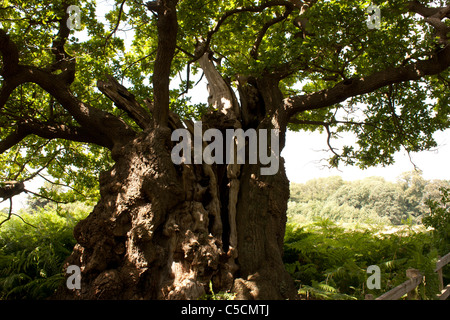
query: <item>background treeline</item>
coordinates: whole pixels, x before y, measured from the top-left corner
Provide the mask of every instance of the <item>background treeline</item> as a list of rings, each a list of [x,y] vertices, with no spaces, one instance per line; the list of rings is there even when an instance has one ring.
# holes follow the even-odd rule
[[[291,195],[288,207],[288,215],[289,221],[301,224],[310,223],[318,219],[329,219],[336,222],[371,224],[391,224],[395,225],[406,224],[421,224],[423,217],[431,212],[426,201],[440,199],[440,187],[450,187],[450,180],[425,180],[419,172],[406,172],[399,176],[396,182],[390,182],[380,177],[373,177],[355,181],[345,181],[339,176],[315,179],[302,184],[291,183]]]
[[[418,269],[425,277],[425,282],[418,287],[418,292],[421,299],[435,299],[439,290],[437,273],[433,272],[438,258],[450,252],[450,189],[449,181],[438,180],[428,181],[422,178],[420,173],[410,172],[401,175],[394,184],[378,177],[369,178],[358,181],[347,182],[338,177],[311,180],[303,184],[291,184],[291,197],[289,205],[284,247],[284,261],[287,269],[297,283],[300,295],[307,299],[364,299],[367,293],[377,297],[407,280],[406,270],[410,268]],[[378,265],[381,270],[381,289],[369,290],[366,285],[368,275],[366,271],[369,265]],[[450,266],[443,268],[445,285],[450,282]]]
[[[312,299],[364,299],[364,294],[371,293],[376,297],[406,280],[405,269],[418,268],[426,277],[426,286],[419,287],[420,296],[424,299],[434,299],[438,287],[437,276],[433,270],[437,259],[450,251],[450,188],[448,181],[426,181],[418,173],[407,173],[400,176],[396,183],[388,182],[381,178],[370,178],[359,181],[347,182],[339,177],[316,179],[303,184],[292,184],[284,248],[284,261],[287,269],[295,280],[301,297]],[[31,197],[26,208],[19,211],[0,226],[0,299],[44,299],[50,297],[63,280],[63,262],[71,252],[76,242],[72,234],[75,224],[91,212],[95,201],[58,204],[41,198]],[[366,289],[367,266],[377,264],[382,270],[382,290],[370,290]],[[450,283],[450,266],[444,269],[445,283]],[[0,212],[0,222],[8,216],[8,208]],[[379,223],[383,223],[396,232],[385,232]],[[408,224],[399,228],[402,221]],[[415,223],[425,223],[419,227]]]

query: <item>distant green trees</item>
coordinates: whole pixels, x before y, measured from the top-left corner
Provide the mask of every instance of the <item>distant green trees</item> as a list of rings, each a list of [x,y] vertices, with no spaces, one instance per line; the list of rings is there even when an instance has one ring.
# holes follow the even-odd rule
[[[390,224],[398,225],[407,222],[415,224],[421,222],[423,217],[430,214],[430,209],[426,202],[430,200],[436,201],[441,198],[439,188],[450,187],[450,181],[440,180],[425,180],[419,172],[406,172],[399,176],[395,183],[387,181],[380,177],[373,177],[355,181],[344,181],[340,176],[315,179],[302,184],[291,183],[291,197],[288,206],[288,216],[291,222],[301,223],[309,223],[319,218],[327,218],[335,222]]]

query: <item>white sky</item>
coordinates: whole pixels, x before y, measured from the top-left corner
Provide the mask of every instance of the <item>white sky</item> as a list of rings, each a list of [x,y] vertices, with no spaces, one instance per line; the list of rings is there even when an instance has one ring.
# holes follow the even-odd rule
[[[450,180],[450,170],[448,169],[450,157],[450,130],[434,134],[439,147],[432,151],[426,151],[412,154],[410,159],[406,152],[398,152],[395,156],[395,164],[385,167],[375,167],[362,170],[357,167],[347,166],[342,166],[338,169],[329,169],[325,166],[328,164],[326,160],[330,157],[330,152],[322,152],[328,147],[326,142],[327,134],[298,132],[288,132],[287,137],[286,146],[281,155],[285,158],[287,175],[291,182],[295,182],[302,183],[315,178],[332,176],[337,175],[342,176],[344,180],[357,180],[372,176],[379,176],[383,177],[387,180],[394,182],[401,173],[408,171],[414,170],[414,166],[411,161],[422,171],[424,179],[443,179]],[[336,144],[351,142],[352,139],[342,137],[341,141],[335,141]]]

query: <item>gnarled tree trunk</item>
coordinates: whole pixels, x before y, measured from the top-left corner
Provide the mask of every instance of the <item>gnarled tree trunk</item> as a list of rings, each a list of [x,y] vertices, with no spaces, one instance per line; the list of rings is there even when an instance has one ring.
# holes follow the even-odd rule
[[[74,233],[78,243],[66,264],[81,267],[81,290],[70,290],[62,286],[55,297],[61,298],[92,299],[197,299],[207,292],[211,281],[215,292],[233,291],[238,299],[279,299],[296,298],[293,282],[284,268],[282,260],[289,182],[285,174],[284,163],[281,158],[278,172],[273,175],[260,175],[261,164],[172,164],[171,153],[174,144],[171,140],[171,131],[184,127],[175,114],[169,114],[169,127],[151,127],[120,147],[115,147],[112,155],[116,163],[110,172],[104,172],[100,178],[101,198],[93,212],[76,226]],[[284,146],[285,127],[286,120],[273,111],[268,118],[263,115],[276,109],[276,103],[283,103],[276,83],[266,80],[240,86],[241,103],[245,104],[242,114],[231,89],[216,71],[206,54],[199,61],[208,79],[211,105],[216,109],[203,116],[203,129],[214,128],[223,132],[227,129],[249,128],[269,130],[276,129],[280,132],[280,147]],[[101,90],[113,100],[121,99],[103,83]],[[185,126],[193,132],[193,124],[187,121]],[[121,100],[122,108],[126,109],[127,102]],[[112,79],[110,85],[119,86]]]

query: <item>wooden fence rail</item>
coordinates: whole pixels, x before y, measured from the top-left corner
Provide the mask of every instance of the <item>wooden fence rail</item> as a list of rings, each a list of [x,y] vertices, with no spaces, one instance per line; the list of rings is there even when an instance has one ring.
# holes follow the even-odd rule
[[[400,285],[387,292],[375,299],[376,300],[395,300],[399,299],[407,293],[408,299],[412,299],[416,298],[415,295],[415,288],[421,284],[423,277],[417,269],[407,269],[406,274],[409,279]]]
[[[450,263],[450,252],[443,257],[438,260],[436,264],[436,268],[434,271],[438,273],[439,281],[439,286],[440,294],[438,294],[438,299],[443,300],[447,299],[450,295],[450,284],[448,284],[444,289],[443,276],[443,272],[442,270],[444,266]]]
[[[402,298],[406,293],[409,300],[418,299],[417,294],[415,289],[422,283],[424,277],[422,275],[417,269],[409,269],[406,271],[406,275],[409,279],[400,285],[378,297],[374,300],[396,300]],[[436,264],[436,268],[434,271],[438,273],[439,281],[439,289],[440,293],[437,295],[438,299],[443,300],[447,299],[450,295],[450,283],[444,287],[443,278],[443,267],[450,263],[450,252],[443,257],[438,260]],[[372,300],[373,296],[368,294],[366,297],[367,300]]]

